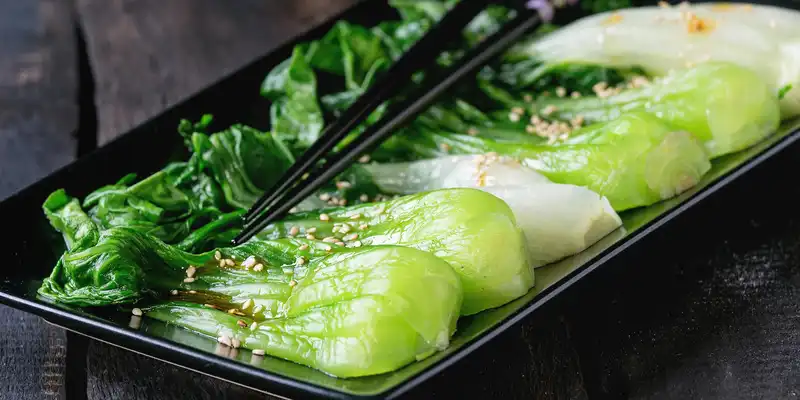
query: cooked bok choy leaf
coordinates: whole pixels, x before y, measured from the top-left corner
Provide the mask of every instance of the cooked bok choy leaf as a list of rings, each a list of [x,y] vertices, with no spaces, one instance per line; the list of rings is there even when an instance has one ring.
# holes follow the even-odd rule
[[[461,285],[458,277],[446,262],[426,252],[399,246],[368,246],[355,249],[341,249],[327,256],[310,260],[306,268],[294,267],[296,273],[288,278],[279,265],[267,267],[272,271],[262,275],[275,274],[282,278],[279,315],[272,317],[264,316],[257,301],[247,305],[251,298],[243,300],[249,308],[239,306],[243,316],[190,303],[168,303],[145,309],[145,315],[218,338],[222,342],[247,348],[309,366],[338,377],[355,377],[389,372],[447,347],[456,325],[461,299]],[[250,283],[250,292],[272,293],[276,290],[264,283],[256,292],[257,283]]]
[[[504,304],[525,294],[534,284],[533,268],[528,263],[523,235],[509,206],[496,196],[476,189],[459,188],[425,192],[402,197],[384,202],[303,212],[288,216],[285,220],[272,224],[259,234],[260,238],[274,239],[296,235],[321,240],[331,247],[392,244],[411,247],[427,251],[447,261],[461,277],[464,293],[461,315],[468,315]]]
[[[622,221],[605,198],[584,187],[566,184],[555,184],[537,172],[505,157],[489,155],[449,156],[403,163],[372,164],[364,166],[378,187],[388,193],[408,194],[446,188],[474,188],[493,194],[506,202],[511,208],[526,238],[530,261],[535,268],[580,252],[622,225]]]
[[[607,198],[617,212],[636,207],[645,206],[674,196],[694,186],[711,167],[705,148],[693,135],[675,128],[647,113],[628,113],[610,122],[595,124],[576,130],[566,139],[550,145],[508,141],[496,141],[479,136],[431,131],[419,131],[416,137],[409,139],[409,149],[424,157],[434,157],[449,154],[483,154],[492,152],[518,159],[522,164],[535,170],[554,182],[586,187],[598,194]]]
[[[599,64],[614,67],[638,66],[655,75],[666,75],[669,71],[709,61],[726,61],[753,70],[769,85],[771,93],[776,96],[781,89],[791,85],[795,88],[786,93],[780,103],[783,118],[789,118],[800,114],[800,29],[800,12],[788,8],[754,4],[705,3],[671,8],[653,7],[638,7],[597,14],[583,18],[543,37],[532,38],[513,47],[505,56],[509,59],[531,58],[547,63]]]
[[[377,374],[393,370],[446,347],[455,328],[462,297],[460,278],[446,262],[424,251],[398,246],[368,246],[356,249],[337,248],[330,253],[297,241],[252,241],[241,246],[193,255],[164,243],[150,235],[122,227],[103,231],[95,247],[65,254],[57,267],[38,291],[44,298],[81,306],[97,306],[167,298],[172,301],[144,308],[149,316],[219,338],[225,344],[261,350],[268,354],[313,367],[335,376],[350,377]]]
[[[780,112],[777,98],[757,75],[748,69],[730,63],[708,62],[691,68],[676,70],[652,83],[629,89],[608,97],[544,98],[533,107],[535,112],[544,113],[550,118],[565,120],[582,119],[588,123],[609,121],[631,112],[640,111],[651,113],[675,127],[694,134],[704,142],[712,158],[744,149],[756,143],[775,132],[780,123]]]

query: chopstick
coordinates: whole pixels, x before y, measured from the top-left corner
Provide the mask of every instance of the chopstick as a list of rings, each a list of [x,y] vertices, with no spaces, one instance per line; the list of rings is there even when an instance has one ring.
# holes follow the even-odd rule
[[[266,195],[259,199],[244,216],[245,226],[252,222],[254,218],[275,202],[277,198],[294,184],[328,152],[374,110],[396,93],[398,88],[409,80],[412,74],[424,66],[432,63],[440,53],[443,44],[449,44],[473,18],[486,7],[488,0],[469,0],[460,2],[395,63],[389,69],[378,82],[374,84],[348,108],[345,112],[323,131],[321,135],[284,174],[273,187],[268,190]]]
[[[426,73],[424,81],[403,100],[390,108],[381,120],[368,127],[364,133],[340,151],[330,156],[323,165],[318,165],[312,169],[323,154],[328,151],[368,114],[365,107],[351,113],[349,108],[345,115],[357,114],[360,118],[341,118],[336,130],[326,130],[326,140],[307,159],[304,154],[302,166],[291,170],[281,178],[280,183],[268,192],[249,212],[243,229],[233,241],[233,245],[244,243],[275,220],[282,217],[297,204],[312,194],[343,171],[367,150],[378,145],[392,133],[426,110],[429,105],[462,79],[475,73],[480,68],[504,51],[525,34],[539,26],[544,20],[552,17],[552,9],[534,11],[530,9],[543,4],[539,2],[532,7],[520,10],[517,16],[463,57],[460,63],[445,69]],[[376,108],[382,102],[373,102],[370,95],[384,95],[390,91],[377,91],[373,93],[367,92],[356,104],[374,104]],[[277,205],[263,214],[258,214],[272,205]],[[404,70],[405,76],[410,77],[413,71]],[[425,60],[435,60],[429,52]],[[426,35],[419,42],[434,37]],[[405,82],[397,78],[394,85]],[[389,72],[384,77],[395,78]],[[458,4],[471,3],[466,0]],[[338,126],[349,127],[341,130]]]

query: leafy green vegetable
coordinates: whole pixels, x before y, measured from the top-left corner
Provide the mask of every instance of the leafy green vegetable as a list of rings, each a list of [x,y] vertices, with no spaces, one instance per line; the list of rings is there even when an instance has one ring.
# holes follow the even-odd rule
[[[626,114],[610,122],[591,125],[572,132],[569,138],[549,145],[545,143],[500,142],[479,136],[473,136],[442,131],[420,130],[417,136],[407,142],[408,149],[423,157],[429,158],[452,154],[482,154],[493,152],[518,159],[525,165],[539,172],[554,182],[586,187],[608,199],[616,211],[649,205],[674,196],[694,186],[710,168],[708,157],[701,143],[690,134],[675,128],[648,114],[639,112]]]
[[[524,241],[513,213],[506,203],[493,195],[474,189],[448,189],[415,194],[380,203],[366,204],[343,208],[333,208],[297,213],[266,228],[258,237],[272,239],[291,236],[293,231],[302,235],[310,235],[334,245],[339,242],[353,246],[390,244],[407,246],[427,251],[449,262],[461,278],[464,291],[464,302],[460,314],[468,315],[504,304],[526,293],[534,284],[533,272],[527,261]]]
[[[692,133],[704,142],[713,158],[744,149],[758,142],[774,132],[780,123],[779,103],[766,84],[754,72],[734,64],[721,62],[707,62],[694,67],[675,71],[652,83],[630,89],[609,97],[554,98],[542,99],[532,108],[539,112],[549,107],[555,110],[550,117],[566,120],[581,117],[588,122],[610,121],[630,112],[645,111],[662,119],[674,126]]]

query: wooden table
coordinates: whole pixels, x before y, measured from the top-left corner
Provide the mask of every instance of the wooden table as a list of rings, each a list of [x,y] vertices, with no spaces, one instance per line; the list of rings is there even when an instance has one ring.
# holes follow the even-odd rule
[[[746,212],[726,220],[697,218],[698,227],[724,224],[723,232],[696,241],[675,239],[681,250],[631,259],[632,267],[600,274],[588,284],[578,286],[548,307],[410,395],[414,398],[453,393],[459,397],[546,398],[799,398],[800,387],[800,212],[789,210],[784,218],[776,218],[768,207],[744,208]],[[11,194],[141,122],[351,4],[354,0],[74,0],[0,0],[0,198]],[[97,342],[79,341],[36,317],[0,305],[0,399],[80,398],[101,399],[264,398],[257,393]]]

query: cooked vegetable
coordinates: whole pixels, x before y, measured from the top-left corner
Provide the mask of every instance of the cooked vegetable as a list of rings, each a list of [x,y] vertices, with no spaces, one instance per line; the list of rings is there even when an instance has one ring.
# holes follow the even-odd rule
[[[578,253],[621,226],[622,222],[609,203],[607,199],[583,187],[573,185],[552,183],[542,175],[509,159],[490,154],[471,156],[448,156],[406,163],[372,164],[365,166],[374,181],[383,191],[391,193],[408,194],[444,188],[476,188],[492,194],[505,201],[511,208],[526,238],[530,261],[535,268]]]
[[[449,154],[482,154],[493,152],[514,158],[545,176],[553,182],[583,186],[607,198],[616,211],[649,205],[674,196],[694,186],[710,168],[708,157],[701,143],[689,133],[673,128],[657,118],[645,113],[629,113],[609,122],[591,125],[574,131],[567,139],[551,144],[540,144],[500,141],[474,136],[446,132],[420,131],[418,136],[409,140],[409,148],[424,157],[434,157]]]
[[[755,71],[769,86],[774,96],[787,85],[795,85],[795,90],[788,91],[781,101],[782,117],[789,118],[800,114],[800,35],[800,12],[786,8],[754,4],[702,3],[675,7],[640,7],[601,13],[581,19],[537,40],[533,39],[517,44],[507,55],[508,59],[534,59],[547,63],[597,64],[612,67],[643,67],[649,74],[666,75],[669,70],[683,68],[708,61],[728,61]]]
[[[332,375],[343,377],[363,376],[387,372],[447,347],[454,331],[462,296],[459,278],[446,262],[426,252],[400,246],[372,246],[355,249],[334,249],[330,254],[316,245],[293,240],[275,241],[253,241],[238,247],[195,255],[183,252],[148,235],[129,228],[112,228],[102,233],[95,247],[67,253],[39,291],[43,297],[78,306],[98,306],[164,298],[176,301],[155,306],[147,315],[170,322],[213,336],[230,345],[232,341],[250,349],[260,349],[268,354],[317,368]]]
[[[389,372],[447,347],[454,331],[461,299],[460,281],[449,265],[431,254],[410,248],[397,246],[369,246],[356,249],[336,250],[332,255],[309,260],[305,266],[293,266],[294,274],[287,276],[278,265],[268,267],[261,275],[274,282],[258,284],[251,278],[242,278],[244,284],[232,285],[214,278],[210,291],[236,294],[235,302],[242,315],[228,313],[191,303],[168,303],[145,310],[145,315],[191,329],[218,338],[221,342],[254,350],[262,350],[267,354],[310,366],[337,377],[355,377]],[[270,308],[278,310],[274,316],[267,315]],[[199,272],[198,279],[204,280],[204,272]]]
[[[474,189],[448,189],[419,193],[380,203],[365,204],[342,208],[333,208],[297,213],[266,228],[258,237],[270,239],[299,235],[319,239],[333,247],[338,244],[352,246],[394,244],[425,250],[447,261],[461,277],[465,297],[460,314],[468,315],[504,304],[526,293],[534,284],[533,270],[527,261],[524,240],[514,215],[507,204],[493,195]]]
[[[712,158],[744,149],[756,143],[775,132],[780,122],[780,112],[777,98],[756,74],[745,68],[728,63],[708,62],[692,68],[676,70],[650,84],[646,84],[606,97],[591,97],[542,99],[533,107],[536,111],[547,114],[547,117],[563,120],[573,120],[578,118],[589,123],[612,120],[624,114],[636,111],[646,111],[666,121],[671,125],[694,134],[704,142]]]

